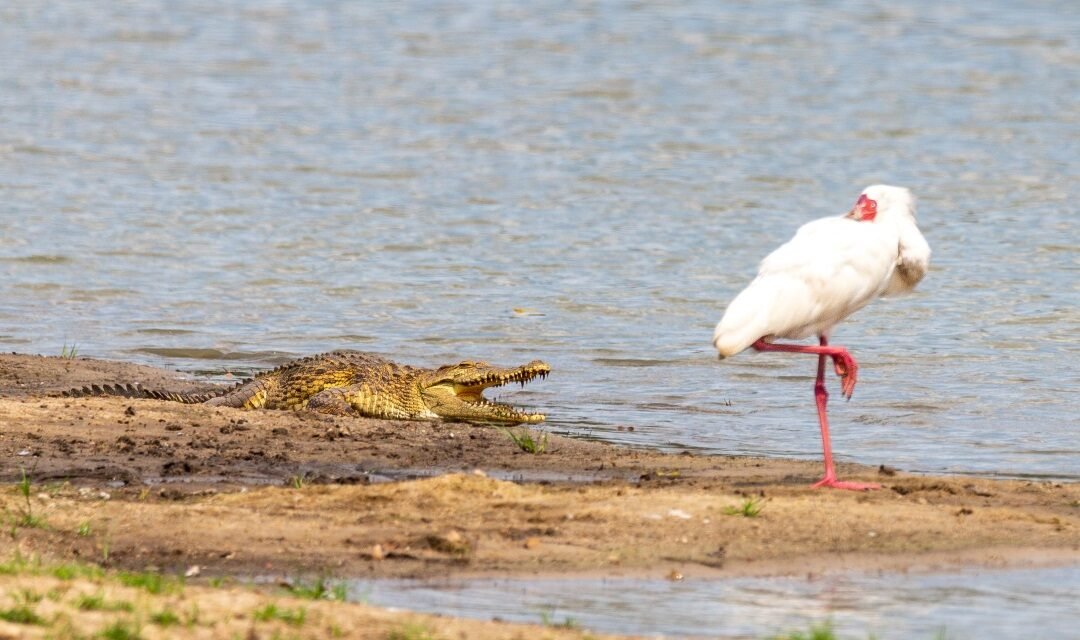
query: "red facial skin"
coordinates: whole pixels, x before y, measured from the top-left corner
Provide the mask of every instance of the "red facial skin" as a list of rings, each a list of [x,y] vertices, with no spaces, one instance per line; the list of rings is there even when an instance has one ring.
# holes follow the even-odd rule
[[[865,221],[873,221],[877,213],[877,202],[869,198],[864,194],[860,196],[852,210],[846,216],[860,222]]]

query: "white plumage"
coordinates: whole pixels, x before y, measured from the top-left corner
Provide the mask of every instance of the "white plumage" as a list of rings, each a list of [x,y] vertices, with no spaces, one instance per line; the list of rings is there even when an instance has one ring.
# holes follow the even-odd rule
[[[908,189],[877,184],[864,190],[861,195],[876,203],[876,215],[870,220],[856,218],[858,206],[845,216],[824,218],[804,224],[791,240],[774,251],[762,261],[757,277],[730,304],[715,329],[713,343],[723,358],[742,352],[760,338],[770,341],[775,338],[800,339],[815,335],[828,336],[833,326],[881,295],[895,295],[910,291],[925,276],[931,250],[916,225],[914,198]]]
[[[825,475],[813,486],[857,490],[877,488],[877,484],[839,481],[833,461],[826,408],[828,396],[824,379],[827,360],[831,358],[842,383],[841,392],[850,399],[857,380],[857,362],[845,348],[828,343],[829,332],[839,322],[881,295],[901,294],[912,290],[926,274],[931,249],[916,226],[914,197],[907,189],[877,184],[864,190],[852,210],[844,216],[820,219],[803,225],[791,240],[762,260],[757,277],[731,302],[714,331],[713,343],[722,358],[730,357],[752,346],[755,350],[817,355],[817,374],[814,391],[822,437]],[[799,339],[817,335],[819,345],[774,344],[774,338]]]

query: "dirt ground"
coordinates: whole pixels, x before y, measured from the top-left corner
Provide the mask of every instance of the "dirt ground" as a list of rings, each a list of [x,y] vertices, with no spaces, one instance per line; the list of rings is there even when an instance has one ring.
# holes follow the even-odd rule
[[[744,575],[802,575],[841,570],[926,570],[964,565],[1039,566],[1080,562],[1080,485],[1060,483],[921,476],[855,465],[840,465],[842,478],[881,482],[883,489],[864,493],[809,489],[820,474],[820,463],[758,458],[655,453],[551,435],[543,454],[522,453],[500,429],[457,423],[402,422],[186,405],[150,400],[53,397],[58,391],[89,383],[136,382],[173,391],[206,388],[168,371],[105,361],[0,355],[0,484],[16,485],[24,469],[34,486],[28,499],[14,490],[0,493],[5,520],[38,515],[48,526],[11,529],[21,553],[140,570],[150,567],[181,573],[197,565],[201,576],[262,576],[435,577],[479,575],[627,575],[679,579]],[[752,500],[757,516],[732,513]]]

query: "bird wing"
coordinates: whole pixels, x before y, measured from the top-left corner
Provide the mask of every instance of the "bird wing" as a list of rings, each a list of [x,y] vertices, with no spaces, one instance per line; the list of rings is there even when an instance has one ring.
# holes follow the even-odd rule
[[[824,218],[803,225],[791,240],[774,251],[762,261],[757,278],[732,301],[714,332],[714,343],[723,356],[731,355],[748,347],[759,338],[769,336],[795,339],[828,332],[836,323],[865,305],[884,290],[889,282],[896,264],[896,236],[880,226],[842,218]]]
[[[917,227],[914,219],[902,221],[898,226],[899,235],[898,244],[898,257],[895,271],[883,295],[897,295],[910,292],[927,274],[931,250],[926,240]]]

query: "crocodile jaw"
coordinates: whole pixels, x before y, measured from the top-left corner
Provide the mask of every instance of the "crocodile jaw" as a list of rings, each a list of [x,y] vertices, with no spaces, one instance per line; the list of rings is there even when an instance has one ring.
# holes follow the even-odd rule
[[[500,387],[516,381],[523,386],[536,377],[545,378],[550,372],[550,367],[543,362],[535,361],[523,366],[511,369],[492,367],[483,363],[461,363],[453,372],[424,387],[421,382],[420,394],[430,411],[441,418],[480,422],[494,422],[535,424],[545,421],[545,414],[525,412],[508,404],[489,400],[482,394],[486,388]]]

